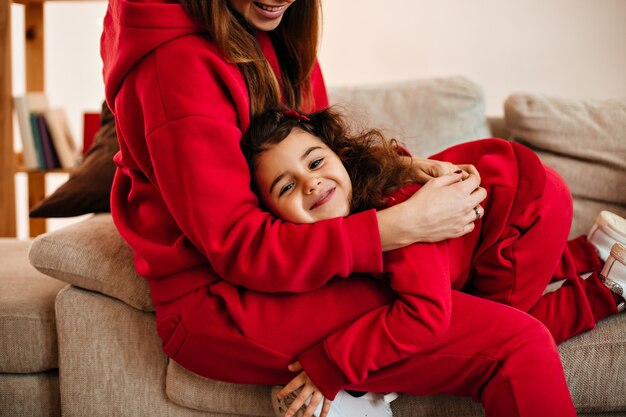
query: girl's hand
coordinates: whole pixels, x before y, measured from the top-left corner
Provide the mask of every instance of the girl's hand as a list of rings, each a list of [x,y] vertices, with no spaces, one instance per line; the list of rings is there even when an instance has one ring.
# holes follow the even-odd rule
[[[287,411],[284,417],[292,417],[304,404],[307,407],[302,417],[312,417],[320,401],[324,401],[321,413],[319,417],[326,417],[330,409],[331,401],[324,398],[322,394],[303,369],[299,361],[289,365],[288,369],[293,372],[302,371],[293,379],[277,394],[280,401],[292,392],[299,390],[299,392]],[[305,402],[310,398],[308,405]]]
[[[464,180],[465,173],[461,172],[444,175],[431,180],[406,201],[397,205],[377,212],[381,240],[383,251],[393,250],[417,242],[435,242],[462,236],[474,230],[474,222],[484,215],[484,211],[480,204],[486,197],[486,190],[480,186],[480,177],[470,173]]]
[[[480,180],[480,175],[474,166],[468,164],[460,165],[456,165],[449,162],[426,159],[413,157],[411,160],[411,165],[415,172],[419,183],[424,184],[430,180],[449,174],[453,173],[459,169],[463,171],[462,176],[463,180],[468,178],[470,174],[476,175]]]

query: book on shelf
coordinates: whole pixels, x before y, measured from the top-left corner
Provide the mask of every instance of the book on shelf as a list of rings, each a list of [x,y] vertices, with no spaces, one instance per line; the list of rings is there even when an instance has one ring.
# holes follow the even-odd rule
[[[80,162],[80,155],[76,147],[64,110],[60,108],[50,108],[44,92],[31,92],[21,96],[14,97],[14,101],[20,134],[22,139],[24,167],[28,170],[37,169],[74,168]]]
[[[46,169],[45,164],[44,153],[42,145],[42,140],[40,136],[40,132],[37,119],[37,114],[32,112],[28,115],[30,122],[30,130],[33,140],[37,161],[37,169]]]
[[[52,142],[44,114],[35,115],[37,121],[37,125],[39,132],[39,137],[41,141],[41,147],[43,151],[45,168],[46,170],[62,168],[54,145]]]
[[[46,110],[44,114],[51,138],[57,153],[58,159],[62,168],[73,168],[79,164],[80,160],[80,153],[76,147],[75,141],[71,131],[69,125],[64,109],[60,107],[54,107]]]
[[[33,127],[30,114],[34,112],[40,112],[48,107],[47,99],[44,93],[28,93],[28,94],[14,97],[14,103],[20,134],[22,140],[24,165],[25,169],[36,169],[40,168],[40,153],[36,146],[38,146],[33,131]]]

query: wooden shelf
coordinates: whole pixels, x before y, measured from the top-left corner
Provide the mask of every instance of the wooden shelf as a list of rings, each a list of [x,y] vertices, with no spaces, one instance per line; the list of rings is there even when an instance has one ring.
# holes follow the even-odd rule
[[[26,173],[28,177],[29,208],[34,206],[45,197],[45,176],[49,173],[72,172],[68,169],[48,170],[26,170],[17,163],[15,153],[13,149],[13,131],[12,76],[11,68],[12,64],[11,47],[11,3],[23,4],[25,8],[25,52],[26,92],[45,91],[44,78],[45,69],[44,54],[44,3],[50,1],[54,2],[67,1],[78,2],[87,0],[0,0],[0,237],[13,237],[17,236],[15,204],[15,173],[20,172]],[[45,219],[29,219],[29,235],[33,237],[45,232],[46,228]]]
[[[73,169],[63,168],[58,168],[46,170],[40,169],[27,169],[24,167],[17,167],[15,170],[16,173],[38,174],[60,173],[70,173],[74,170]]]

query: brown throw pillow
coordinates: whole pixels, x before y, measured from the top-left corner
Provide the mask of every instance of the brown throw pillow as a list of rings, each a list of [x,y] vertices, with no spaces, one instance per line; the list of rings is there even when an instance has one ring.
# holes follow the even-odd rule
[[[71,217],[91,213],[110,212],[110,195],[115,168],[112,158],[119,149],[116,133],[114,118],[107,105],[103,102],[100,128],[94,138],[93,145],[85,156],[83,161],[70,175],[69,179],[52,194],[33,207],[29,213],[29,217]]]

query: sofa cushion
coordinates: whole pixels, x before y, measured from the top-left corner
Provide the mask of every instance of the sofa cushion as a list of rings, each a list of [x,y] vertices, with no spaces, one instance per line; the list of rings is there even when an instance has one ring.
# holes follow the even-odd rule
[[[30,212],[30,217],[68,217],[97,212],[110,212],[110,193],[115,170],[115,165],[112,158],[119,149],[115,127],[114,117],[104,102],[102,106],[101,126],[94,138],[93,144],[78,167],[72,171],[68,180],[50,195],[33,207]]]
[[[0,373],[0,415],[7,416],[50,417],[59,417],[63,414],[61,412],[58,371],[56,370],[50,370],[50,371],[31,374],[8,374]]]
[[[166,387],[166,393],[169,399],[178,404],[189,408],[212,412],[248,416],[274,416],[270,400],[270,386],[249,385],[228,383],[205,378],[188,371],[174,361],[170,360],[167,370]]]
[[[481,89],[474,83],[464,77],[449,77],[435,79],[413,80],[402,82],[362,86],[329,88],[329,102],[344,109],[357,126],[382,129],[387,137],[394,137],[416,156],[428,156],[448,147],[462,142],[490,136],[485,110],[484,97]]]
[[[33,268],[28,262],[28,250],[31,242],[12,239],[0,239],[0,311],[0,373],[34,373],[57,368],[57,343],[54,308],[56,294],[67,284],[42,274]]]
[[[31,264],[41,272],[79,287],[103,293],[123,301],[139,310],[154,311],[147,281],[140,277],[134,268],[132,250],[122,239],[113,223],[111,215],[102,213],[59,230],[40,235],[33,241],[29,256]]]
[[[586,100],[561,99],[529,94],[513,94],[505,102],[505,120],[515,140],[532,148],[544,162],[556,169],[565,179],[573,194],[577,217],[571,235],[586,233],[592,224],[596,214],[592,209],[599,206],[603,209],[610,209],[621,215],[626,217],[626,99]],[[588,202],[600,203],[594,205]]]
[[[595,329],[577,336],[561,344],[559,350],[568,384],[571,393],[576,407],[579,412],[602,412],[613,411],[626,412],[626,346],[626,314],[622,313],[608,318],[598,323]]]

